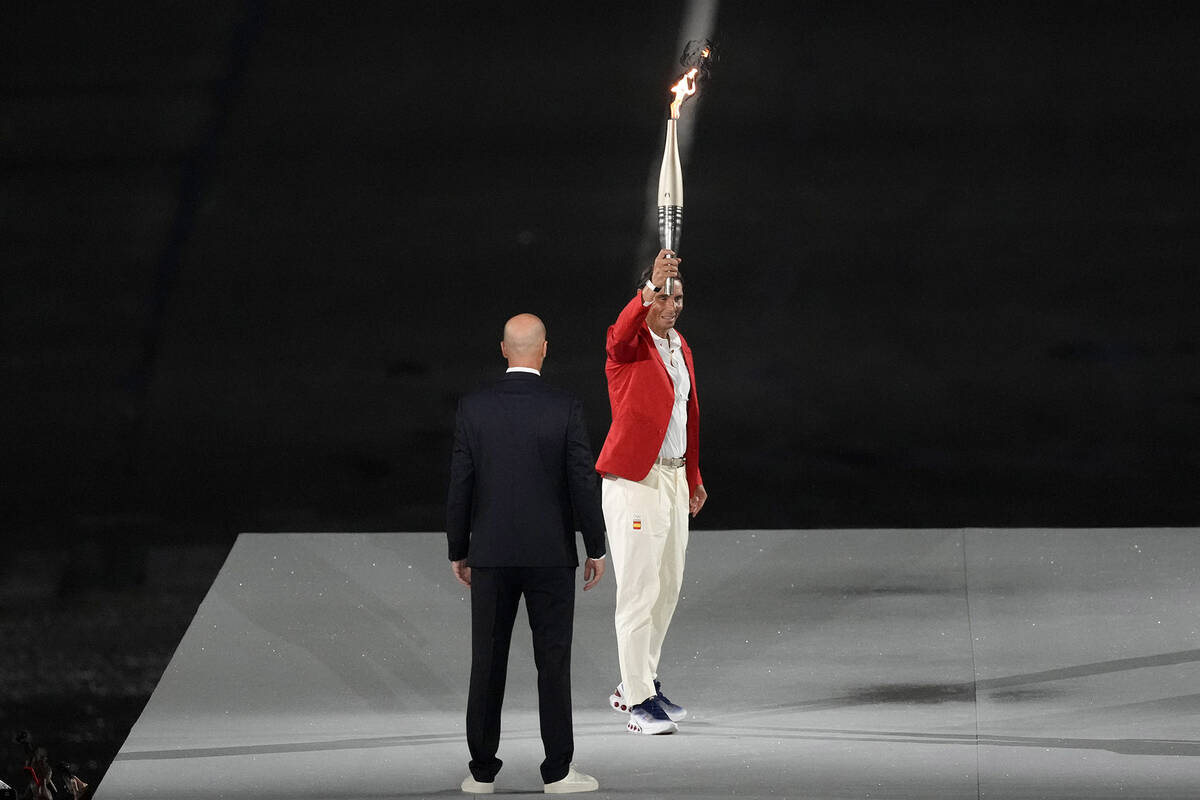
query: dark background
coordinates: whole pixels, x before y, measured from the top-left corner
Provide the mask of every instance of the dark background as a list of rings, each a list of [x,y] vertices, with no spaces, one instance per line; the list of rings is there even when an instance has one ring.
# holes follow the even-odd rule
[[[239,530],[440,530],[455,398],[501,371],[498,342],[504,319],[523,310],[543,316],[551,340],[546,379],[582,394],[596,450],[609,426],[602,338],[650,253],[647,183],[657,171],[683,4],[225,2],[23,4],[0,29],[0,365],[4,384],[2,505],[8,560],[0,587],[3,662],[0,725],[27,729],[92,781],[104,773]],[[1200,11],[1190,4],[725,3],[716,22],[723,61],[683,115],[690,136],[683,245],[688,305],[680,325],[696,353],[708,503],[697,528],[1185,526],[1200,522],[1200,326],[1198,322]],[[21,754],[12,746],[0,777],[15,783]]]

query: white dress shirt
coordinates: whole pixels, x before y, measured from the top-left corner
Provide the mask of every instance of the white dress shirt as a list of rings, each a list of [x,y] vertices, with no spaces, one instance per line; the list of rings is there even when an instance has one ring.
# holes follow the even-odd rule
[[[681,341],[679,336],[672,328],[664,339],[650,329],[653,340],[670,376],[674,389],[674,400],[669,425],[659,455],[666,458],[682,458],[686,452],[687,399],[690,393],[690,378],[681,349]]]

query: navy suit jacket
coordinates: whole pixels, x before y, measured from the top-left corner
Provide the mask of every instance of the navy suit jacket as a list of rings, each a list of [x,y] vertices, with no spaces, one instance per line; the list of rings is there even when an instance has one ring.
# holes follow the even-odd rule
[[[461,399],[458,407],[447,504],[447,529],[450,560],[466,559],[469,567],[544,566],[578,567],[575,533],[577,520],[589,558],[605,555],[604,528],[597,478],[580,402],[574,394],[545,384],[537,374],[511,371],[493,385]]]

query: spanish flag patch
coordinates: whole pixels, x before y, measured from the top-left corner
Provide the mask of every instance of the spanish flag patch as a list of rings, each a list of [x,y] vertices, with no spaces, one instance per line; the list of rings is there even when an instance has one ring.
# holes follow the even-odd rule
[[[634,517],[632,523],[632,530],[642,530],[642,521],[640,517]]]

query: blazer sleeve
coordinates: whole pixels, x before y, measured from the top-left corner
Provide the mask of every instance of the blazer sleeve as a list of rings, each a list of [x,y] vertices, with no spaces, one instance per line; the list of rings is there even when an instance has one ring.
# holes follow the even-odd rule
[[[588,558],[600,558],[606,554],[604,520],[601,506],[598,477],[594,469],[594,460],[584,420],[582,402],[576,397],[573,401],[568,424],[566,461],[568,488],[573,509],[584,539],[585,550]]]
[[[689,494],[694,496],[697,486],[702,485],[703,481],[699,466],[699,409],[697,387],[693,357],[691,349],[681,335],[682,346],[686,364],[691,382],[691,391],[688,399],[687,412],[687,440],[686,455],[687,459],[685,470],[689,487]]]
[[[450,560],[455,561],[465,559],[469,553],[470,530],[475,477],[475,465],[470,446],[464,409],[460,401],[457,411],[446,510],[446,527]]]
[[[640,290],[620,312],[616,321],[609,329],[606,344],[607,355],[617,362],[633,362],[637,356],[639,333],[644,326],[649,307],[643,304]]]

